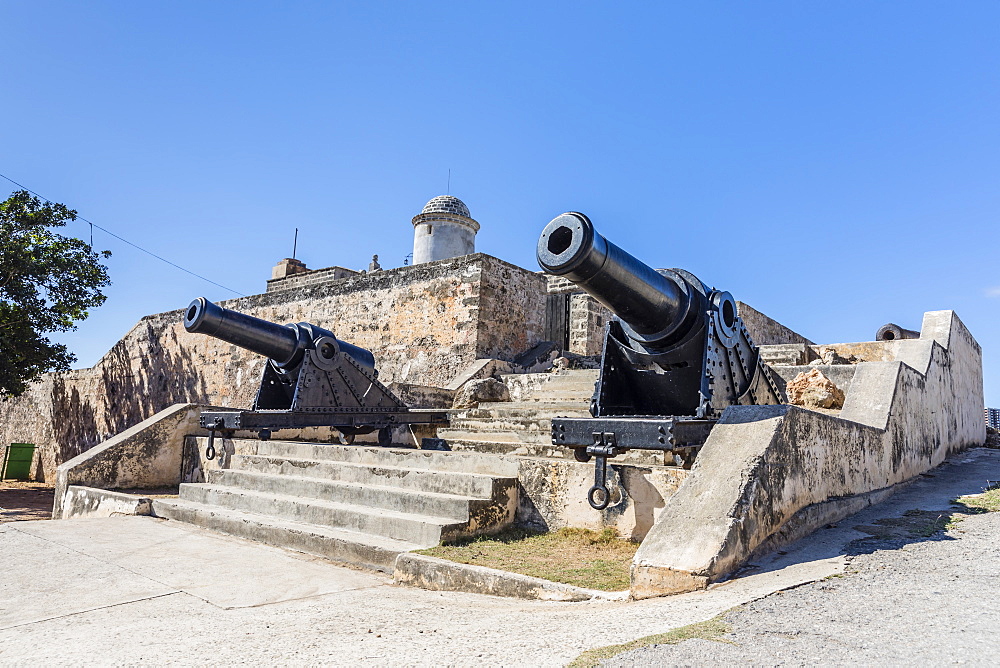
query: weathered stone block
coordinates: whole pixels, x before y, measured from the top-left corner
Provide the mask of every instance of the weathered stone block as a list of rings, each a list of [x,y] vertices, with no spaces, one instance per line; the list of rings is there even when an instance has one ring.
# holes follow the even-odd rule
[[[465,408],[475,406],[482,402],[505,402],[510,401],[510,394],[505,384],[493,378],[473,380],[465,384],[457,393],[454,400],[453,408]]]

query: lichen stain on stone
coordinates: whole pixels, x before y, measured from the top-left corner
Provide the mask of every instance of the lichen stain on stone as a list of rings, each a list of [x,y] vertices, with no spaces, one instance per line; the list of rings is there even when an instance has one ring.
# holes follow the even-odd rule
[[[368,469],[372,475],[387,478],[392,478],[401,479],[406,477],[413,471],[406,469],[383,468],[379,467],[371,467]]]

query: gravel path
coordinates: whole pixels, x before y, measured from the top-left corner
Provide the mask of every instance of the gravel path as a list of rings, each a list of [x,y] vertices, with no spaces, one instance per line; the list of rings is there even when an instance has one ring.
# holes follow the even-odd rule
[[[888,528],[886,534],[852,542],[849,550],[850,560],[845,574],[775,594],[743,606],[724,616],[733,630],[719,642],[701,639],[687,640],[675,645],[657,645],[621,654],[606,663],[613,666],[765,665],[898,664],[918,662],[923,665],[946,664],[996,665],[1000,658],[1000,512],[965,517],[953,528],[926,538],[895,530],[891,521],[866,528],[867,532],[879,534],[878,527]],[[891,537],[892,533],[910,534],[905,537]]]

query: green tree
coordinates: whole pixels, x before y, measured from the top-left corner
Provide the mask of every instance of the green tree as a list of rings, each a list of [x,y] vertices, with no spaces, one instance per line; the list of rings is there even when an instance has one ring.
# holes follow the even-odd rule
[[[101,289],[110,284],[107,269],[100,261],[110,255],[109,251],[96,252],[84,241],[63,236],[52,231],[77,218],[77,213],[61,204],[45,202],[23,190],[14,192],[8,199],[0,203],[0,397],[16,397],[45,372],[68,370],[76,358],[64,345],[51,342],[44,334],[74,330],[77,322],[89,317],[88,309],[101,305],[106,298]]]

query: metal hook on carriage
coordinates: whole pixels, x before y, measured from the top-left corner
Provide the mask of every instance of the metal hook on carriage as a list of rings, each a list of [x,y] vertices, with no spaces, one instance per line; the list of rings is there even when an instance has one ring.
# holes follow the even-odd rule
[[[206,459],[210,461],[215,459],[216,455],[216,449],[214,444],[216,436],[216,430],[222,429],[224,422],[222,418],[216,418],[212,423],[206,426],[210,431],[209,438],[205,454]]]
[[[616,456],[622,452],[617,446],[617,440],[614,433],[595,432],[593,435],[594,443],[586,449],[586,455],[588,459],[592,456],[595,460],[595,483],[589,490],[587,496],[589,504],[596,510],[603,510],[611,504],[612,496],[607,484],[607,458]]]

